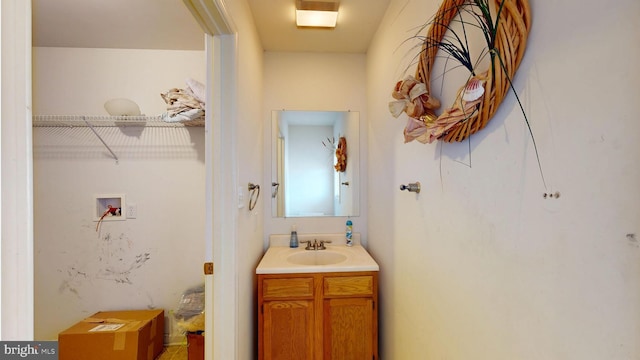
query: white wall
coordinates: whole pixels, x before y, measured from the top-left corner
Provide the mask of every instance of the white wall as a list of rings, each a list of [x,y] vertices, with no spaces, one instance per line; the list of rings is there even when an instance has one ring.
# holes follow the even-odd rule
[[[203,282],[202,273],[205,222],[204,183],[204,128],[96,128],[119,158],[117,164],[89,128],[34,128],[35,256],[35,338],[40,339],[56,339],[58,332],[96,311],[118,309],[165,308],[165,316],[178,305],[181,293],[189,287]],[[134,99],[146,114],[159,115],[167,106],[158,94],[172,87],[184,87],[187,76],[204,82],[205,58],[203,51],[126,50],[106,49],[34,48],[34,107],[37,114],[70,114],[107,115],[102,103],[115,96]],[[98,233],[93,217],[94,198],[95,194],[125,194],[127,203],[136,203],[138,211],[137,219],[103,222]]]
[[[532,2],[533,25],[525,58],[514,80],[539,147],[547,188],[542,183],[528,130],[511,94],[488,126],[469,141],[457,144],[403,144],[402,132],[406,118],[394,119],[387,110],[391,90],[412,55],[401,43],[436,11],[438,3],[393,1],[367,55],[367,90],[369,122],[369,248],[381,267],[381,359],[634,359],[640,357],[640,247],[638,240],[640,213],[640,168],[636,162],[640,149],[635,135],[640,132],[636,105],[639,94],[640,73],[637,69],[640,4],[634,0],[606,3],[571,0],[560,2]],[[399,184],[420,180],[423,189],[419,196],[398,190]],[[560,191],[559,199],[544,199],[542,193]]]
[[[137,102],[143,115],[159,115],[166,111],[166,104],[159,94],[172,88],[185,88],[185,78],[192,78],[204,84],[205,56],[203,51],[159,50],[137,49],[100,49],[35,47],[33,51],[34,61],[34,114],[95,115],[109,115],[104,108],[105,101],[116,98],[127,98]]]
[[[278,110],[359,111],[360,118],[360,194],[366,194],[367,180],[363,174],[367,174],[367,159],[366,146],[368,117],[366,103],[365,54],[299,53],[284,53],[266,52],[264,58],[265,73],[264,82],[264,103],[261,117],[266,125],[271,123],[271,111]],[[289,232],[292,225],[296,225],[299,233],[339,233],[344,231],[346,217],[278,218],[272,218],[270,203],[265,203],[265,224],[264,239],[266,247],[269,234],[285,234]],[[354,224],[354,231],[362,234],[363,244],[367,242],[367,213],[368,209],[366,196],[360,196],[360,216],[351,217]],[[266,128],[264,135],[265,146],[263,150],[264,164],[271,164],[271,135],[270,128]],[[265,184],[271,184],[270,170],[265,171]]]

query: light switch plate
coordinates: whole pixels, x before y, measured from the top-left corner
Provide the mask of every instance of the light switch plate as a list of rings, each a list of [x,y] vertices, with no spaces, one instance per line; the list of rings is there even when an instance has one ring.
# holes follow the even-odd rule
[[[126,207],[126,218],[129,219],[136,219],[137,217],[137,204],[133,203],[129,203]]]
[[[240,209],[244,208],[244,197],[245,199],[244,191],[242,186],[238,186],[238,208]]]

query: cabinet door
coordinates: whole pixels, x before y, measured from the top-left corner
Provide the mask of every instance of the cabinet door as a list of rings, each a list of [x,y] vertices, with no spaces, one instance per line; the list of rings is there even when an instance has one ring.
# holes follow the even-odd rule
[[[376,334],[374,324],[374,302],[372,298],[345,298],[343,299],[325,299],[324,304],[324,360],[374,360],[374,347]]]
[[[314,335],[313,337],[314,320],[313,301],[309,300],[290,301],[284,300],[282,301],[265,301],[263,307],[263,332],[264,360],[313,360],[313,349]]]

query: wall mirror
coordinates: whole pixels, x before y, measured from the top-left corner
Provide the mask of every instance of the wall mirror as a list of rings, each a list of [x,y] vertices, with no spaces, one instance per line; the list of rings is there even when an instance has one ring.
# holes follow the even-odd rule
[[[334,111],[272,111],[272,176],[271,193],[273,217],[359,216],[359,113],[351,111],[346,112]],[[337,166],[336,150],[341,140],[346,146],[346,167]]]

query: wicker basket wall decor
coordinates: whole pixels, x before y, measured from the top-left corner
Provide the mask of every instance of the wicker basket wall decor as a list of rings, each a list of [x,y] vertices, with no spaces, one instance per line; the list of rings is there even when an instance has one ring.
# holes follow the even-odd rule
[[[339,140],[335,152],[336,159],[336,163],[334,167],[337,172],[345,172],[347,164],[347,145],[346,138],[343,136],[339,138]]]
[[[449,142],[462,141],[486,126],[511,88],[511,82],[519,66],[524,54],[531,25],[530,9],[528,0],[492,0],[498,13],[493,23],[496,24],[495,40],[488,50],[491,63],[486,71],[481,72],[475,71],[465,85],[461,87],[452,106],[437,116],[434,110],[440,106],[440,102],[431,95],[430,86],[431,74],[436,56],[440,48],[432,44],[441,44],[452,20],[463,6],[472,6],[479,1],[487,3],[487,0],[444,0],[428,29],[427,35],[423,43],[415,75],[397,83],[393,92],[394,101],[389,104],[390,110],[396,118],[402,112],[406,112],[409,118],[405,132],[405,142],[417,140],[423,143],[430,143],[436,140]]]

